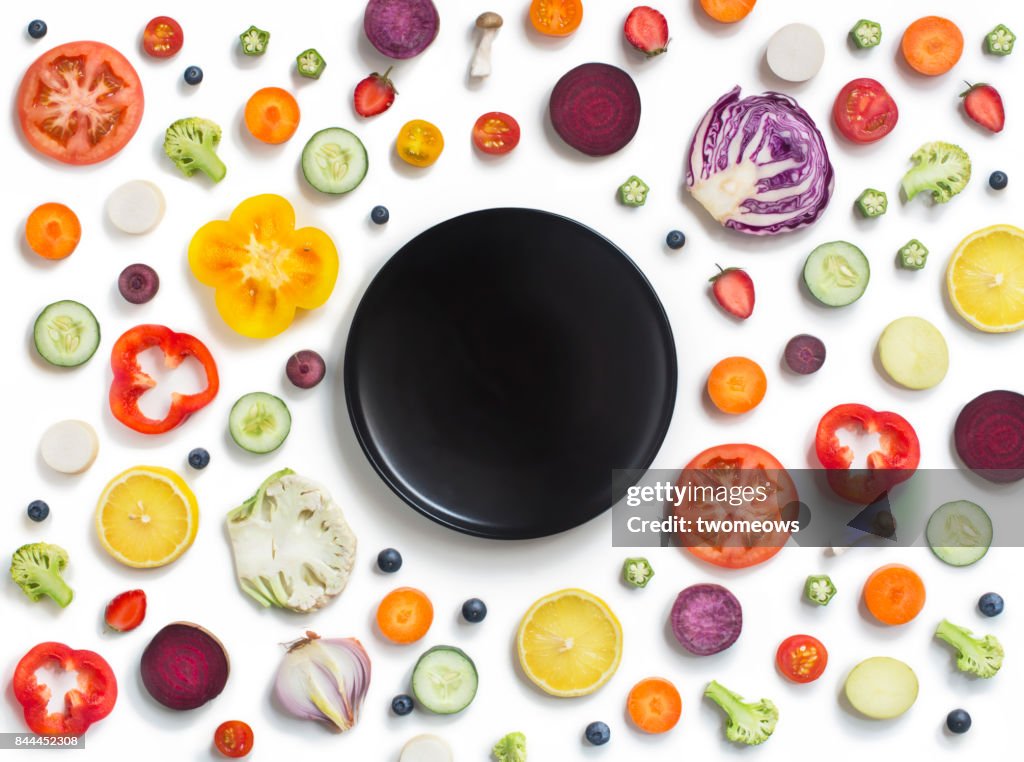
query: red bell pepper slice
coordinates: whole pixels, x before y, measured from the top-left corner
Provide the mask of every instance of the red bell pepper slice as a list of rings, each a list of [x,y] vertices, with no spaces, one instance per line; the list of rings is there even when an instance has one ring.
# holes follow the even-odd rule
[[[114,707],[118,692],[116,678],[109,664],[98,654],[87,650],[73,650],[64,644],[53,642],[45,642],[35,646],[17,664],[12,682],[14,696],[23,708],[26,724],[33,733],[40,735],[82,735],[94,723],[108,716]],[[77,686],[64,695],[64,711],[51,713],[48,708],[51,692],[49,686],[38,682],[36,671],[48,666],[77,674]]]
[[[133,430],[146,434],[164,433],[180,425],[194,413],[212,401],[219,389],[219,378],[216,364],[210,351],[200,340],[189,334],[177,333],[163,325],[143,324],[126,331],[115,343],[111,355],[111,365],[113,376],[109,397],[111,411],[116,419]],[[166,366],[171,369],[178,366],[188,357],[194,357],[202,366],[206,376],[207,385],[203,391],[187,395],[172,393],[170,410],[164,419],[158,420],[145,416],[138,407],[138,399],[156,384],[155,380],[141,370],[137,359],[140,353],[153,347],[159,347],[164,353]]]
[[[819,422],[815,439],[815,448],[818,459],[828,471],[828,481],[833,490],[843,498],[868,505],[889,489],[912,476],[920,461],[920,443],[910,423],[898,414],[886,411],[876,411],[862,404],[841,404],[828,411]],[[879,447],[867,455],[866,468],[850,469],[854,459],[853,449],[839,442],[838,431],[844,429],[879,435]]]

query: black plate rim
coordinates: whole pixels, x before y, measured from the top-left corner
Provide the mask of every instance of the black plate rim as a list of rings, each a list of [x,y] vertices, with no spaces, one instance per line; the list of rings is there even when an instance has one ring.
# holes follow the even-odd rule
[[[422,503],[404,489],[403,483],[385,463],[367,430],[365,412],[357,408],[353,391],[355,383],[352,361],[353,337],[364,309],[365,297],[411,243],[440,227],[450,225],[464,218],[486,213],[527,212],[562,220],[584,229],[603,241],[629,264],[647,290],[660,326],[669,369],[666,387],[668,391],[662,407],[660,422],[638,473],[645,472],[653,462],[664,441],[673,417],[678,390],[678,366],[674,334],[662,301],[645,273],[621,247],[588,225],[562,214],[528,207],[494,207],[466,212],[444,220],[421,231],[407,241],[380,267],[362,293],[349,326],[343,360],[343,389],[350,425],[362,452],[375,472],[393,493],[419,514],[442,526],[470,536],[496,540],[529,540],[553,536],[570,531],[605,514],[621,496],[616,497],[607,507],[584,522],[560,528],[550,532],[515,532],[487,531],[476,525],[468,525],[452,519],[450,514],[439,514],[428,504]],[[623,495],[628,485],[622,484]]]

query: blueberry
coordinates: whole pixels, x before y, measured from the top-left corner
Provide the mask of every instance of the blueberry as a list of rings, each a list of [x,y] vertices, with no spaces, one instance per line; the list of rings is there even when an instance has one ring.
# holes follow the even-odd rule
[[[403,562],[401,554],[395,548],[388,548],[383,550],[378,554],[377,561],[378,566],[381,571],[387,573],[393,573],[398,571],[401,567]]]
[[[386,206],[376,205],[371,211],[370,217],[372,222],[378,225],[382,225],[388,223],[390,216],[389,211]]]
[[[972,721],[968,712],[962,709],[954,709],[947,715],[946,722],[947,727],[952,733],[959,734],[967,732],[971,726]]]
[[[674,250],[680,249],[685,245],[686,239],[684,233],[678,230],[672,230],[666,237],[666,243],[668,247]]]
[[[462,607],[462,615],[467,622],[476,623],[483,621],[487,614],[487,608],[484,602],[477,598],[472,598],[465,601]]]
[[[978,607],[982,614],[988,617],[993,617],[1001,614],[1004,608],[1004,602],[1002,597],[996,593],[989,592],[984,594],[979,598]]]
[[[50,509],[47,503],[41,500],[34,500],[29,503],[27,510],[28,517],[35,522],[42,522],[49,516]]]
[[[186,84],[193,86],[200,84],[203,79],[203,72],[200,67],[192,65],[186,68],[183,75],[184,80]]]
[[[188,455],[188,463],[191,468],[198,470],[205,469],[208,465],[210,461],[210,454],[205,448],[193,448]]]
[[[994,190],[1002,190],[1006,188],[1008,184],[1008,177],[1006,173],[1001,171],[994,171],[989,178],[989,185]]]
[[[409,714],[413,711],[414,705],[413,698],[405,694],[401,694],[394,697],[392,700],[391,708],[394,713],[399,716],[404,716]]]
[[[46,35],[48,30],[46,23],[42,20],[36,19],[29,23],[27,30],[29,36],[34,39],[40,39]]]
[[[587,741],[591,744],[597,746],[606,744],[610,739],[610,730],[607,724],[603,722],[597,721],[589,724],[586,729],[585,734]]]

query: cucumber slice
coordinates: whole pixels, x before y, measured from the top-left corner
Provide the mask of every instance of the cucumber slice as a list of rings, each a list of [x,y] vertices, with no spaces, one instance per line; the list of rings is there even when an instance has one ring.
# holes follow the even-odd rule
[[[907,664],[890,657],[872,657],[861,662],[850,672],[845,682],[844,692],[851,705],[859,712],[872,719],[892,719],[905,713],[917,699],[919,686],[915,673]]]
[[[46,306],[36,319],[34,326],[34,344],[41,357],[53,365],[64,367],[75,367],[83,364],[92,357],[99,345],[100,339],[100,326],[93,313],[83,304],[70,300],[62,300]]]
[[[868,284],[870,276],[870,266],[867,258],[859,248],[845,241],[835,241],[820,245],[811,252],[804,265],[803,278],[811,294],[822,304],[833,307],[841,307],[851,304],[862,296]]]
[[[979,560],[987,553],[993,538],[993,527],[989,516],[981,506],[966,500],[959,500],[946,503],[937,508],[928,520],[926,531],[926,538],[934,554],[941,560],[950,565],[959,567],[971,565]]]
[[[322,130],[314,134],[306,144],[302,152],[301,165],[304,176],[311,186],[319,191],[330,194],[344,194],[356,188],[364,180],[368,167],[368,157],[365,147],[356,135],[346,129],[334,127]]]
[[[938,329],[928,321],[918,317],[904,317],[891,322],[883,331],[878,341],[879,360],[887,374],[897,383],[910,389],[921,390],[933,387],[940,383],[946,375],[949,365],[948,349],[944,338]]]
[[[291,422],[290,413],[284,401],[273,395],[262,392],[254,392],[242,396],[233,406],[229,415],[229,431],[232,438],[239,446],[250,452],[258,454],[268,453],[278,448],[285,440],[290,432]]]
[[[473,701],[478,688],[478,673],[472,660],[460,649],[450,646],[437,646],[425,652],[416,663],[412,676],[412,688],[416,701],[428,710],[437,714],[454,714],[463,710]]]

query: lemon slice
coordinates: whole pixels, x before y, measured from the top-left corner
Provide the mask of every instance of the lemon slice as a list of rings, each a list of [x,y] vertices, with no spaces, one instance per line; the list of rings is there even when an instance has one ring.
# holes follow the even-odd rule
[[[152,466],[137,466],[124,471],[108,483],[98,501],[96,515],[96,530],[102,547],[117,561],[134,568],[153,568],[168,564],[180,557],[193,543],[198,529],[198,506],[196,497],[182,478],[169,469]]]
[[[584,590],[567,589],[552,593],[536,601],[523,617],[517,634],[517,647],[520,663],[526,676],[541,689],[551,695],[561,697],[577,697],[593,693],[610,679],[618,667],[622,653],[622,628],[616,616],[602,600]]]
[[[965,320],[979,330],[992,333],[1012,332],[1024,327],[1024,230],[1008,225],[997,225],[978,230],[963,240],[955,250],[947,268],[946,276],[947,288],[952,305]]]

